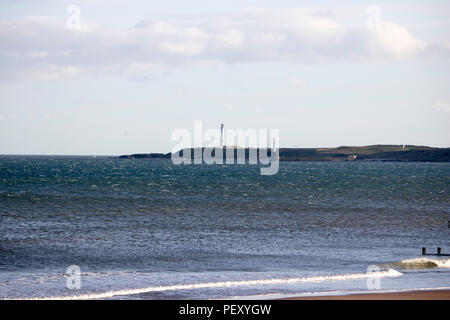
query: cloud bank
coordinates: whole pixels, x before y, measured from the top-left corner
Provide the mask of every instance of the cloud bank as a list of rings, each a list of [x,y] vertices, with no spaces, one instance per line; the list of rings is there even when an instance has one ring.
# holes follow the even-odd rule
[[[190,63],[233,63],[271,61],[323,62],[336,61],[372,61],[430,59],[448,59],[450,55],[450,42],[437,43],[418,38],[405,28],[393,22],[381,21],[377,28],[371,29],[365,25],[347,26],[338,23],[333,13],[324,10],[294,9],[273,10],[269,9],[249,9],[235,13],[208,15],[194,15],[165,21],[143,20],[131,28],[113,29],[92,24],[87,21],[81,21],[81,29],[75,30],[67,27],[66,22],[43,17],[34,17],[0,20],[0,65],[2,69],[0,79],[4,81],[21,80],[55,80],[87,74],[117,74],[132,77],[140,77]]]

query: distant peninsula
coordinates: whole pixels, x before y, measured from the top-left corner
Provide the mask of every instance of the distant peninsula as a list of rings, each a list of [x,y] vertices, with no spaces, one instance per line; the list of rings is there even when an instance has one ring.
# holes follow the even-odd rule
[[[450,162],[450,148],[438,148],[425,146],[405,145],[372,145],[368,146],[342,146],[335,148],[279,148],[279,161],[371,161],[420,162]],[[171,159],[171,153],[144,153],[140,154],[123,155],[118,158],[124,159]],[[224,151],[230,149],[234,149],[235,157],[240,147],[224,147]],[[245,152],[247,159],[250,149],[246,147]],[[183,154],[183,149],[178,152]]]

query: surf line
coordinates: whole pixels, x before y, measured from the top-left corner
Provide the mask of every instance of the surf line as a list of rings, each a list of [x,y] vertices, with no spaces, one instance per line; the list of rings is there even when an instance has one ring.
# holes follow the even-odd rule
[[[134,295],[153,292],[158,292],[180,290],[202,289],[209,288],[221,288],[243,286],[261,285],[282,284],[286,284],[331,281],[339,281],[360,279],[369,278],[396,277],[400,276],[403,274],[393,269],[389,269],[381,271],[366,273],[345,274],[292,278],[280,278],[256,280],[248,280],[232,281],[218,282],[200,283],[150,287],[133,289],[125,289],[100,293],[90,293],[79,295],[67,296],[39,297],[20,299],[21,300],[78,300],[101,299],[110,298],[116,296],[123,296]]]

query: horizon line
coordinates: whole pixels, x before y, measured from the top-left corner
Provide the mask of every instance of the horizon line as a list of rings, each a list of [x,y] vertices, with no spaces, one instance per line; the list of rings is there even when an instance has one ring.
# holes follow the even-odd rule
[[[115,157],[128,154],[127,153],[117,154],[63,154],[65,153],[59,154],[53,153],[49,154],[27,153],[19,153],[15,154],[11,153],[0,153],[0,156],[66,156],[89,157]],[[403,144],[383,144],[379,144],[357,145],[341,145],[334,147],[290,147],[292,146],[284,147],[278,147],[278,149],[332,149],[344,147],[358,147],[381,146],[403,146]],[[438,147],[427,145],[404,144],[405,147],[425,147],[439,149],[450,149],[450,146],[442,147]],[[131,154],[168,154],[173,153],[170,151],[168,152],[135,152]],[[247,146],[246,147],[236,146],[223,146],[222,148],[231,147],[252,148]],[[201,147],[189,147],[192,149]],[[210,148],[221,148],[220,146]],[[201,148],[205,148],[203,145]],[[267,149],[271,149],[269,146]],[[184,149],[180,149],[180,151]]]

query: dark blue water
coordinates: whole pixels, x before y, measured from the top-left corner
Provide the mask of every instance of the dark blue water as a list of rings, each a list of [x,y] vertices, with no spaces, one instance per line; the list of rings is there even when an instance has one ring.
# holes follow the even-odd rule
[[[448,259],[431,257],[423,263],[420,253],[423,246],[434,252],[438,246],[450,254],[450,228],[446,225],[450,219],[450,164],[442,163],[286,162],[281,162],[278,175],[262,176],[256,165],[174,165],[168,160],[139,160],[91,157],[0,156],[0,298],[88,296],[93,298],[146,299],[185,298],[268,297],[289,295],[399,290],[415,288],[434,288],[450,286],[450,263]],[[73,264],[81,268],[80,289],[67,289],[67,268]],[[378,287],[371,287],[365,274],[369,266],[380,267]]]

